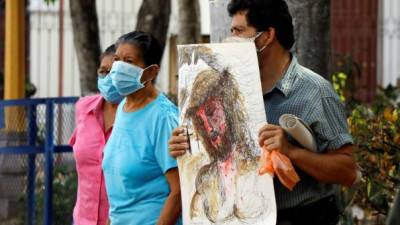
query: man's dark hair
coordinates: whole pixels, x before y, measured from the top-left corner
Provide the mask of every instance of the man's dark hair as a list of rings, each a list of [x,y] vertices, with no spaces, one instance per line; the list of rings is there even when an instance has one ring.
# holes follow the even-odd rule
[[[292,17],[289,11],[287,3],[283,0],[231,0],[228,6],[228,11],[231,17],[240,11],[246,11],[246,15],[248,24],[256,28],[257,31],[264,31],[271,27],[275,28],[276,32],[277,39],[280,43],[285,49],[290,50],[295,42],[294,37],[294,32],[292,20]]]
[[[105,49],[105,51],[101,54],[100,59],[102,59],[106,56],[113,56],[115,54],[116,48],[115,44],[113,44],[111,45]]]
[[[141,55],[144,61],[146,66],[151,66],[149,65],[155,64],[160,65],[161,60],[162,56],[162,49],[160,44],[156,38],[152,35],[149,33],[144,32],[140,31],[134,31],[123,35],[119,37],[116,43],[116,47],[121,44],[125,44],[126,43],[131,44],[139,48],[141,52]]]

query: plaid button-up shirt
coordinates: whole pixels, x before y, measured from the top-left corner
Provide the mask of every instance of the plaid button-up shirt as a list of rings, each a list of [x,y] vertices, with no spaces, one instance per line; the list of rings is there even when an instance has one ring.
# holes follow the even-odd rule
[[[292,60],[290,65],[282,79],[277,83],[275,87],[264,95],[264,103],[268,122],[272,124],[278,125],[279,117],[283,114],[292,114],[302,119],[310,126],[314,133],[318,146],[318,150],[321,155],[328,150],[335,150],[346,144],[353,143],[352,138],[348,131],[346,116],[343,104],[339,101],[339,97],[333,89],[331,83],[312,71],[298,64],[296,57],[292,55]],[[320,183],[309,175],[297,168],[296,168],[301,180],[291,192],[281,184],[277,178],[274,178],[274,183],[277,205],[278,209],[284,209],[308,204],[333,194],[335,190],[334,185],[324,184]],[[290,136],[289,138],[290,143],[297,144]]]

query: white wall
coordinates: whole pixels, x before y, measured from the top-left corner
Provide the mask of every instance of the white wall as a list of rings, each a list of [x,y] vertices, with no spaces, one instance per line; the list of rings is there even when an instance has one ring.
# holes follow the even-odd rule
[[[378,41],[379,39],[378,48],[378,83],[383,86],[386,86],[390,84],[396,85],[400,76],[400,0],[379,0],[380,13],[379,17],[378,26]]]
[[[30,24],[30,74],[31,82],[36,85],[38,90],[35,97],[57,97],[59,92],[58,87],[59,75],[58,71],[59,67],[59,0],[54,4],[48,5],[42,0],[29,0]],[[101,46],[103,50],[117,39],[121,35],[135,29],[137,14],[143,0],[96,0],[99,23]],[[69,0],[65,0],[64,13],[64,68],[63,91],[62,96],[80,96],[79,73],[77,60],[73,43],[72,30],[69,9]],[[157,84],[162,91],[168,91],[168,62],[169,64],[168,53],[164,56]],[[209,19],[208,0],[199,0],[201,8],[202,24],[202,34],[209,34]],[[177,0],[172,0],[172,9],[169,31],[169,35],[178,33],[178,11]],[[168,42],[165,51],[169,52]]]

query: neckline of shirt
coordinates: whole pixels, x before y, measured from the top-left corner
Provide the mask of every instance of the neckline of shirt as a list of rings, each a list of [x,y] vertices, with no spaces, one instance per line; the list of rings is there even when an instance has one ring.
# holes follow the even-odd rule
[[[146,105],[143,107],[135,111],[129,112],[125,111],[124,108],[124,107],[126,103],[126,97],[121,104],[121,112],[125,114],[137,114],[141,112],[146,110],[152,106],[157,102],[158,102],[162,95],[162,93],[159,93],[155,99],[154,99]]]

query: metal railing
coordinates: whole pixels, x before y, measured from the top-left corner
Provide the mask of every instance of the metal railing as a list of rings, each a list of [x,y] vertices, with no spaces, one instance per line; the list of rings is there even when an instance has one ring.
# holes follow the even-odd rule
[[[49,98],[33,99],[11,100],[0,101],[0,120],[1,132],[5,138],[3,142],[0,146],[0,156],[17,155],[27,155],[27,166],[26,170],[27,184],[26,193],[27,197],[26,212],[26,221],[28,225],[32,225],[36,221],[35,214],[35,191],[36,163],[36,158],[38,154],[44,154],[44,203],[43,224],[48,225],[53,224],[53,210],[52,206],[53,198],[53,177],[54,153],[58,153],[71,152],[72,148],[66,143],[65,139],[69,137],[75,125],[74,120],[74,105],[78,98],[76,97],[63,97],[61,98]],[[17,134],[19,141],[16,141],[15,134]]]

